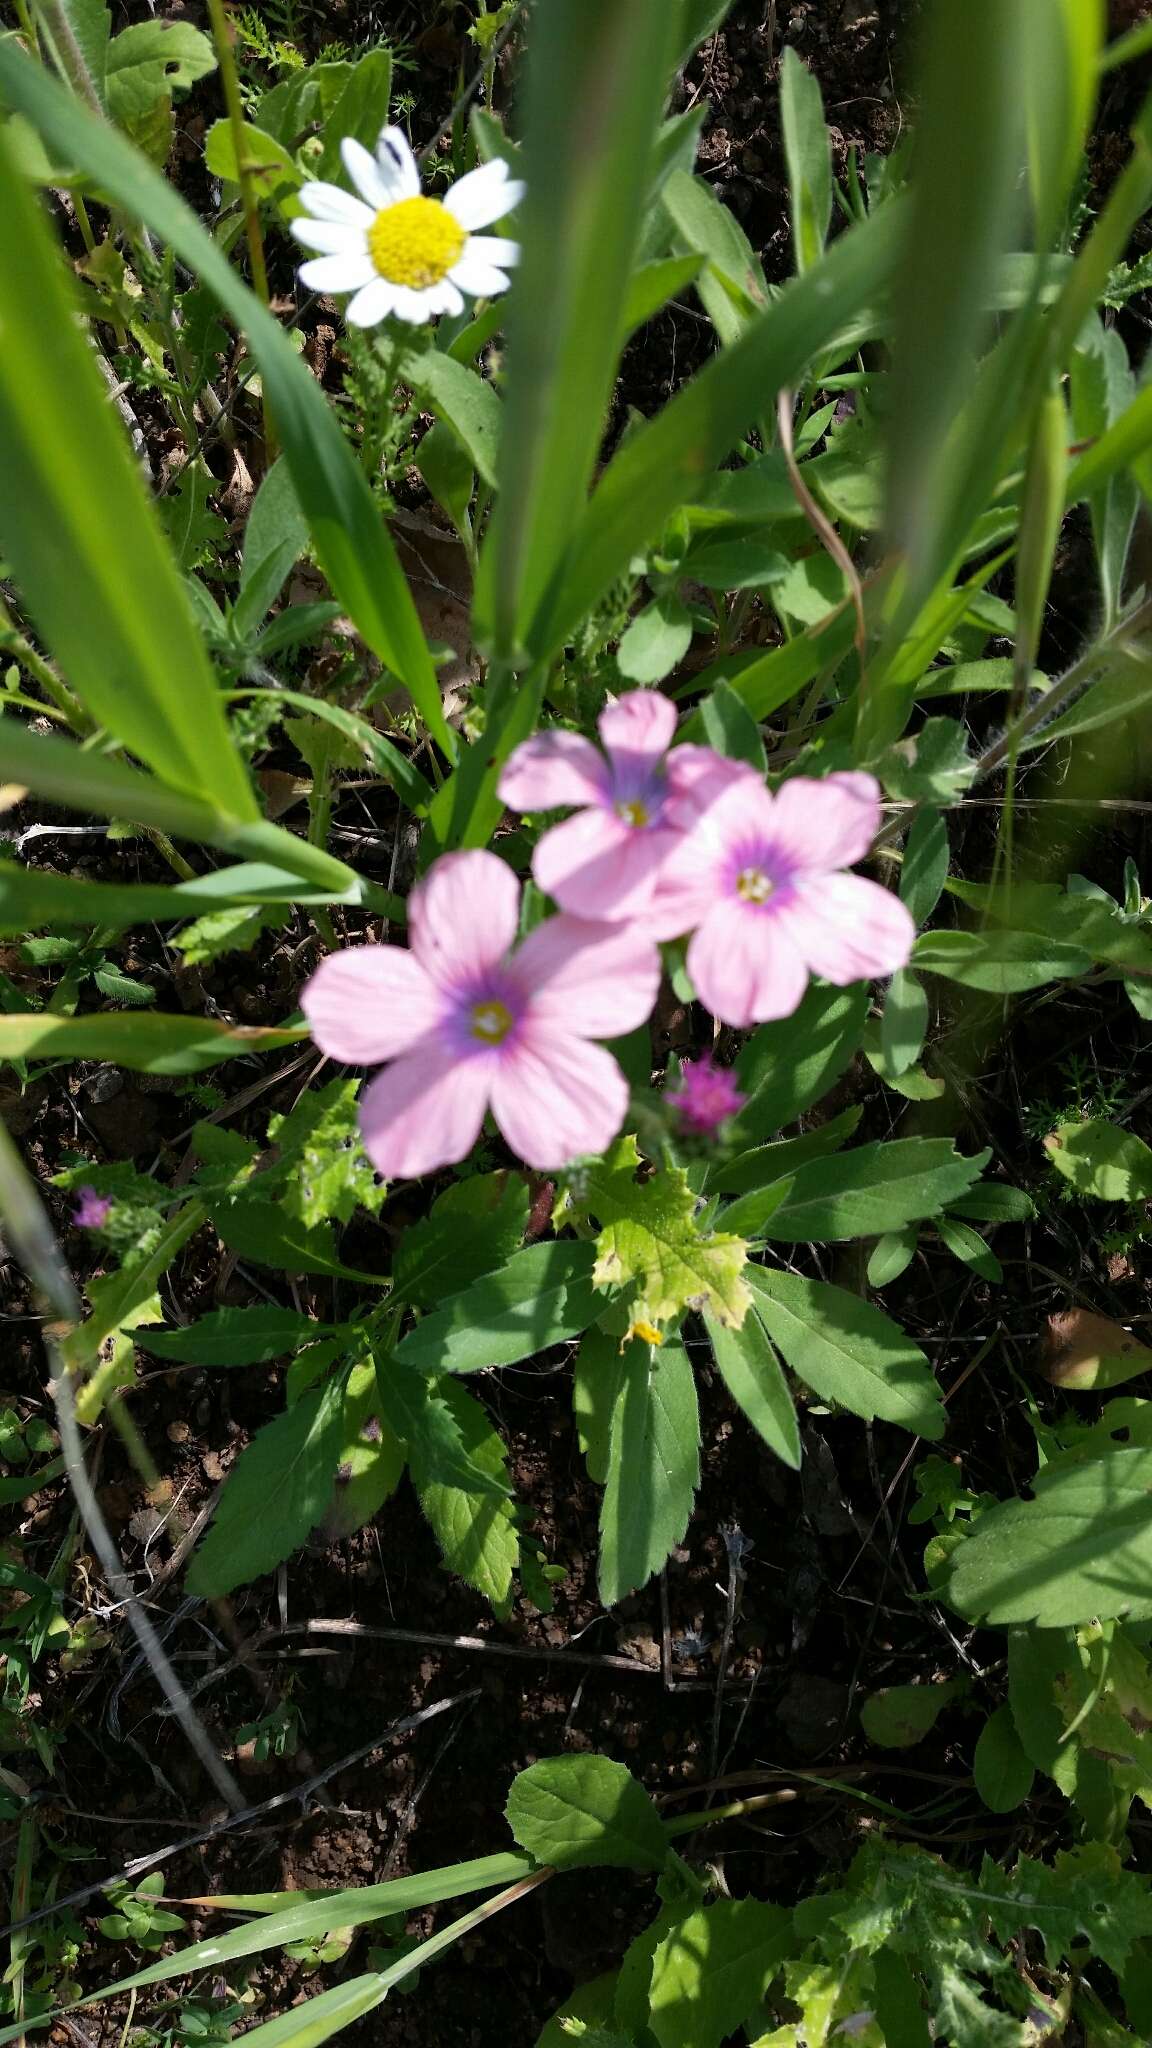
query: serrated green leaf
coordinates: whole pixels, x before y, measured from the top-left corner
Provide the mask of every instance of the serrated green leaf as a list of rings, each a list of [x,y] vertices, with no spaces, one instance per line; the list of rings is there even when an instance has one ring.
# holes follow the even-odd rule
[[[949,1140],[911,1139],[861,1146],[850,1152],[812,1160],[797,1166],[787,1198],[761,1221],[757,1207],[762,1197],[755,1194],[739,1199],[724,1217],[733,1228],[787,1242],[840,1240],[876,1235],[902,1228],[904,1224],[935,1215],[972,1185],[991,1155],[988,1151],[966,1158],[957,1154]]]
[[[152,1355],[169,1361],[220,1367],[245,1366],[270,1362],[285,1356],[325,1334],[327,1327],[292,1309],[270,1304],[247,1307],[230,1307],[213,1311],[182,1329],[150,1328],[136,1334],[135,1342]]]
[[[609,1607],[647,1583],[685,1533],[699,1479],[699,1414],[692,1368],[681,1343],[671,1339],[658,1349],[634,1340],[626,1346],[610,1428],[607,1482],[600,1515],[599,1593]]]
[[[733,1140],[748,1145],[769,1139],[822,1097],[848,1065],[860,1045],[868,1002],[867,988],[858,986],[845,990],[812,984],[792,1017],[760,1026],[742,1049],[735,1066],[738,1084],[748,1100],[733,1123]]]
[[[985,1721],[976,1744],[973,1760],[973,1775],[977,1790],[986,1808],[995,1813],[1011,1812],[1023,1804],[1030,1796],[1034,1780],[1034,1768],[1021,1745],[1009,1703],[1003,1702]]]
[[[731,1395],[770,1449],[791,1469],[799,1469],[801,1461],[800,1434],[794,1406],[782,1369],[757,1314],[748,1314],[739,1330],[728,1329],[706,1314],[704,1318],[717,1367]]]
[[[212,912],[193,921],[171,937],[170,944],[181,954],[186,965],[193,966],[209,964],[234,952],[249,950],[263,931],[284,925],[286,913],[279,911],[268,912],[255,908],[238,906]]]
[[[689,1915],[657,1945],[652,1966],[649,2025],[661,2048],[716,2048],[746,2023],[751,2025],[768,1988],[793,1946],[791,1916],[782,1908],[754,1898],[721,1899]]]
[[[195,1553],[186,1579],[190,1593],[214,1599],[272,1569],[302,1544],[321,1521],[329,1500],[341,1442],[344,1390],[338,1381],[304,1394],[294,1407],[265,1426],[243,1451],[228,1478],[212,1527]]]
[[[950,854],[946,825],[941,811],[925,808],[914,817],[905,845],[900,877],[900,895],[918,926],[923,925],[936,907],[947,878]]]
[[[407,1447],[413,1482],[418,1491],[435,1486],[504,1499],[511,1493],[507,1480],[490,1466],[480,1466],[469,1453],[454,1406],[447,1399],[452,1382],[439,1385],[397,1362],[393,1356],[377,1352],[374,1357],[382,1414]]]
[[[413,1470],[421,1505],[435,1535],[446,1567],[480,1592],[498,1609],[506,1605],[520,1556],[515,1507],[508,1495],[507,1449],[484,1408],[455,1380],[446,1380],[438,1390],[458,1431],[459,1443],[469,1464],[501,1489],[482,1492],[438,1480],[416,1477],[420,1456]]]
[[[369,1360],[357,1364],[349,1375],[345,1395],[341,1437],[330,1503],[323,1519],[324,1536],[331,1541],[340,1540],[366,1525],[398,1487],[406,1462],[405,1446],[381,1416],[374,1364]]]
[[[624,1361],[627,1348],[620,1335],[595,1325],[581,1337],[573,1368],[573,1415],[590,1479],[602,1486],[606,1483],[609,1471],[611,1424],[625,1367]]]
[[[273,1116],[268,1125],[269,1142],[277,1147],[285,1183],[279,1198],[287,1214],[309,1229],[332,1218],[346,1224],[359,1206],[376,1215],[388,1193],[363,1149],[358,1116],[359,1081],[339,1081],[306,1092],[287,1116]]]
[[[525,1180],[504,1171],[456,1182],[435,1200],[428,1215],[406,1229],[397,1250],[392,1274],[395,1295],[420,1306],[432,1307],[508,1260],[520,1245],[529,1216],[529,1191]]]
[[[596,1248],[595,1282],[600,1286],[635,1287],[636,1294],[629,1307],[634,1332],[657,1331],[689,1306],[707,1307],[719,1322],[738,1329],[750,1301],[743,1273],[748,1251],[744,1240],[729,1233],[701,1232],[696,1221],[697,1201],[683,1169],[663,1168],[642,1184],[634,1178],[641,1162],[634,1137],[617,1139],[601,1164],[588,1173],[585,1204],[602,1225]]]
[[[272,1201],[258,1201],[245,1192],[237,1201],[215,1205],[212,1222],[224,1243],[243,1257],[292,1273],[310,1273],[380,1285],[380,1277],[346,1265],[338,1258],[331,1230],[324,1224],[308,1227]]]
[[[1081,1194],[1105,1201],[1133,1202],[1152,1198],[1152,1149],[1133,1133],[1125,1131],[1101,1118],[1061,1126],[1044,1141],[1051,1166]]]
[[[693,638],[692,617],[686,605],[673,594],[653,600],[634,616],[622,635],[617,648],[616,661],[621,676],[638,685],[654,685],[670,675],[686,654]]]
[[[473,1282],[438,1310],[424,1316],[396,1349],[400,1363],[428,1373],[468,1372],[512,1363],[580,1333],[599,1313],[604,1304],[593,1283],[596,1248],[586,1243],[553,1240],[517,1251],[505,1265]]]
[[[652,1800],[624,1766],[600,1755],[568,1755],[547,1759],[521,1771],[512,1784],[505,1812],[514,1840],[538,1862],[562,1869],[605,1867],[647,1870],[662,1870],[669,1854],[667,1838]]]
[[[1040,1472],[1033,1481],[1033,1500],[1004,1502],[986,1512],[952,1558],[947,1597],[961,1614],[999,1624],[1032,1621],[1047,1629],[1098,1619],[1152,1617],[1152,1451],[1118,1446],[1091,1462]]]
[[[738,1194],[776,1186],[791,1178],[800,1163],[836,1152],[854,1132],[862,1118],[862,1105],[857,1104],[799,1136],[752,1148],[733,1157],[711,1170],[706,1184],[709,1192]]]
[[[779,1270],[752,1267],[749,1274],[758,1314],[789,1367],[820,1395],[866,1418],[881,1417],[934,1441],[944,1433],[944,1416],[940,1391],[927,1358],[886,1315],[868,1303],[838,1287]]]

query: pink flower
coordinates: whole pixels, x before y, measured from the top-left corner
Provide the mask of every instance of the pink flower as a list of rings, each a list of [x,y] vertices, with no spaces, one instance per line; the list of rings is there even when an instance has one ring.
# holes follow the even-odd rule
[[[498,791],[505,802],[522,812],[577,805],[576,815],[544,833],[532,858],[535,881],[568,913],[616,922],[646,917],[663,865],[681,844],[682,832],[673,815],[673,806],[706,783],[752,777],[746,765],[727,761],[708,748],[688,745],[667,752],[677,723],[675,706],[656,691],[641,688],[608,703],[597,722],[605,754],[584,737],[559,729],[535,735],[513,751],[501,775]]]
[[[412,1177],[463,1159],[474,1146],[488,1107],[511,1149],[530,1166],[547,1171],[603,1149],[618,1132],[627,1110],[628,1085],[612,1054],[591,1040],[625,1034],[645,1021],[656,998],[661,968],[655,945],[632,932],[563,915],[544,921],[514,951],[521,886],[510,868],[492,852],[468,851],[441,856],[409,898],[410,950],[372,944],[325,958],[300,998],[316,1043],[331,1057],[356,1064],[392,1063],[367,1086],[359,1109],[364,1145],[378,1171],[391,1178]]]
[[[679,1120],[683,1129],[692,1135],[713,1136],[719,1127],[742,1107],[746,1099],[737,1088],[735,1077],[731,1070],[717,1065],[709,1054],[698,1060],[684,1059],[681,1064],[681,1085],[678,1091],[667,1095],[667,1102],[679,1111]]]
[[[79,1227],[97,1229],[105,1225],[112,1208],[111,1197],[101,1195],[91,1186],[85,1185],[77,1188],[77,1203],[72,1216],[73,1224]]]
[[[810,973],[839,986],[892,972],[908,963],[915,935],[913,919],[897,897],[870,880],[841,871],[865,855],[879,825],[879,786],[869,774],[842,771],[818,781],[796,776],[772,794],[756,779],[744,777],[713,795],[663,870],[653,911],[661,933],[692,932],[686,964],[698,996],[719,1020],[738,1027],[791,1014],[801,1001]]]

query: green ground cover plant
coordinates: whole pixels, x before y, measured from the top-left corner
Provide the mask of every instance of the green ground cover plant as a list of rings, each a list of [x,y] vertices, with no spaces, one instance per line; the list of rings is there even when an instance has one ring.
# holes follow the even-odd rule
[[[901,1805],[872,1795],[856,1853],[799,1899],[728,1887],[712,1836],[779,1803],[770,1789],[673,1815],[616,1759],[565,1753],[507,1772],[511,1850],[370,1886],[168,1899],[159,1870],[109,1880],[99,1933],[160,1958],[95,1983],[57,1873],[36,1868],[36,1804],[22,1771],[0,1772],[16,1852],[4,2040],[114,1996],[147,2039],[316,2044],[352,2025],[496,1915],[574,1868],[622,1871],[648,1922],[544,2024],[540,2048],[694,2048],[1128,2043],[1152,2033],[1152,1900],[1141,1809],[1152,1805],[1152,1438],[1139,1335],[1113,1321],[1022,1400],[1027,1455],[993,1474],[966,1447],[924,1330],[901,1317],[903,1277],[942,1253],[993,1303],[1034,1223],[1137,1255],[1152,1193],[1140,1073],[1102,1076],[1072,1047],[1005,1138],[970,1107],[1021,1000],[1122,1004],[1138,1032],[1152,1014],[1152,921],[1133,860],[1116,895],[1069,863],[1042,806],[1138,799],[1152,673],[1142,535],[1152,483],[1152,402],[1115,316],[1146,286],[1137,236],[1152,206],[1152,100],[1104,192],[1084,171],[1101,84],[1148,54],[1147,24],[1112,42],[1089,0],[945,0],[921,25],[914,133],[890,153],[837,169],[818,81],[789,47],[778,78],[793,274],[776,283],[697,163],[703,105],[672,111],[674,83],[729,10],[700,0],[559,0],[475,12],[483,106],[445,108],[444,151],[415,159],[404,129],[412,51],[335,35],[307,58],[308,10],[287,6],[121,25],[104,0],[21,0],[0,39],[0,802],[0,1055],[15,1104],[94,1063],[175,1086],[187,1113],[177,1173],[95,1153],[82,1128],[42,1177],[0,1128],[4,1240],[34,1285],[53,1407],[0,1406],[0,1493],[13,1509],[65,1473],[79,1520],[57,1556],[1,1555],[6,1744],[51,1772],[58,1734],[39,1712],[45,1669],[101,1658],[121,1609],[202,1766],[233,1810],[245,1805],[117,1554],[91,1474],[93,1445],[115,1440],[150,1489],[159,1477],[132,1410],[149,1373],[268,1374],[268,1400],[180,1563],[184,1595],[212,1611],[307,1550],[389,1522],[407,1477],[447,1572],[506,1621],[520,1601],[547,1615],[565,1572],[517,1487],[496,1376],[550,1366],[598,1506],[596,1589],[606,1611],[649,1588],[686,1539],[702,1477],[701,1387],[726,1390],[742,1431],[795,1474],[814,1413],[896,1432],[926,1544],[913,1593],[990,1650],[871,1693],[862,1723],[873,1746],[902,1752],[959,1709],[981,1810],[1015,1816],[1051,1784],[1060,1806],[979,1858],[952,1841],[945,1795],[914,1840]],[[618,400],[625,351],[671,305],[707,329],[699,365],[647,412]],[[1088,627],[1058,663],[1047,621],[1055,563],[1078,532],[1092,570]],[[465,578],[467,654],[430,628],[420,548],[432,537]],[[185,1315],[171,1277],[193,1247],[251,1275],[250,1298]],[[324,1988],[249,2027],[252,1958],[305,1957]],[[284,1699],[240,1729],[261,1767],[296,1757],[301,1717]],[[275,951],[294,966],[243,1020],[203,976],[266,969]],[[42,825],[96,820],[99,874],[48,859]],[[206,80],[224,101],[182,178],[174,124]],[[98,1616],[74,1617],[68,1578],[81,1533],[107,1588]],[[165,418],[181,452],[161,476],[127,427],[139,410]],[[341,330],[338,375],[317,362],[311,293]],[[80,1289],[51,1218],[68,1215],[92,1257]],[[479,1892],[481,1903],[415,1937],[411,1915]],[[187,1943],[188,1905],[244,1918]],[[209,428],[229,452],[240,517],[208,457]],[[355,1971],[343,1936],[363,1927],[382,1945]],[[499,116],[492,95],[504,53],[516,87]],[[694,1021],[676,1049],[663,1029],[671,1005]],[[297,1084],[264,1104],[277,1059]]]

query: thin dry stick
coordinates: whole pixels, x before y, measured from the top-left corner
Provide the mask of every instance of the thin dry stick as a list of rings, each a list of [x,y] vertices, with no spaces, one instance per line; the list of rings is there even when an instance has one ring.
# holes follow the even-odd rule
[[[855,565],[838,532],[812,496],[795,459],[793,441],[793,421],[794,393],[782,388],[776,405],[780,443],[793,491],[806,517],[828,554],[841,570],[848,585],[856,620],[855,643],[859,664],[861,694],[864,688],[867,632],[861,581]]]
[[[368,1625],[349,1620],[320,1619],[266,1629],[256,1640],[259,1644],[280,1637],[320,1634],[339,1635],[366,1640],[392,1641],[445,1650],[484,1653],[520,1661],[546,1661],[595,1669],[609,1669],[648,1679],[661,1677],[659,1669],[632,1659],[606,1653],[599,1654],[560,1647],[513,1645],[469,1635],[454,1636],[394,1627]]]

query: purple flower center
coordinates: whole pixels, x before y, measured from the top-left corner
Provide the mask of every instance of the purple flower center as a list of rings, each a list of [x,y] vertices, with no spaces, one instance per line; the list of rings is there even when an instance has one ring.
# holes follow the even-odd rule
[[[505,964],[499,963],[455,991],[444,1025],[453,1051],[463,1057],[502,1047],[515,1032],[525,1008],[525,992],[519,988]]]
[[[778,849],[765,842],[743,845],[733,851],[727,863],[724,879],[725,893],[753,908],[763,908],[793,881],[791,865]]]
[[[651,755],[635,754],[615,749],[610,760],[608,801],[615,816],[634,829],[643,830],[659,823],[667,791],[666,777],[662,763],[654,763]]]

